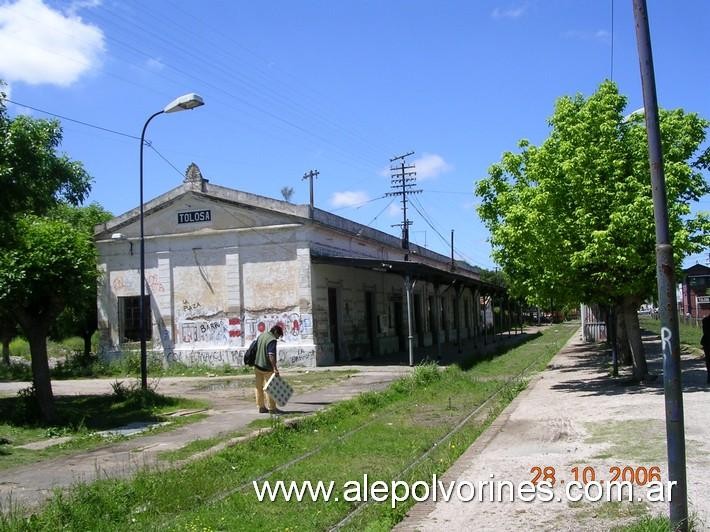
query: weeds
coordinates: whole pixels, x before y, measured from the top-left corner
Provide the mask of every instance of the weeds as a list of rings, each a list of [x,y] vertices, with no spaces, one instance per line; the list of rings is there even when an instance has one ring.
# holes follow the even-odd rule
[[[516,394],[526,386],[525,380],[508,380],[512,368],[519,368],[518,373],[534,361],[550,359],[558,347],[551,342],[540,345],[533,342],[507,352],[504,360],[485,367],[486,380],[477,380],[477,371],[463,371],[455,366],[443,370],[430,366],[423,366],[381,392],[371,392],[333,406],[287,428],[280,419],[272,420],[274,430],[179,469],[155,472],[142,471],[132,479],[109,479],[77,487],[68,495],[54,497],[40,514],[27,520],[11,516],[0,522],[0,528],[35,530],[58,529],[91,529],[268,530],[277,529],[308,530],[329,528],[354,510],[346,501],[288,503],[284,500],[258,505],[249,480],[256,478],[271,478],[297,482],[305,479],[333,481],[337,487],[368,472],[372,477],[386,482],[399,477],[409,481],[431,479],[431,474],[445,471]],[[402,519],[411,504],[399,504],[392,510],[388,504],[370,504],[347,527],[354,530],[388,530]],[[456,432],[450,433],[468,413],[481,404],[506,381],[508,386],[490,405],[491,412],[481,412],[485,422],[472,418]],[[417,460],[427,451],[427,459]]]

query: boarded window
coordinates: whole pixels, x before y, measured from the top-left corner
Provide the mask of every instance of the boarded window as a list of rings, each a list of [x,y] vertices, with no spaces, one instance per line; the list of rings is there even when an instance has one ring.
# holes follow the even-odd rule
[[[131,296],[127,297],[118,297],[118,311],[121,343],[136,341],[140,341],[140,296]],[[144,298],[144,316],[146,340],[150,340],[152,336],[151,311],[150,304],[150,296],[146,295]]]

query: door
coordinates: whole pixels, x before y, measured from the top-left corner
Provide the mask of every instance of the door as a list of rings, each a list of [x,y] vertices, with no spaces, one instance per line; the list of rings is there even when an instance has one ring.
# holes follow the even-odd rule
[[[438,321],[436,315],[436,311],[435,300],[434,296],[429,296],[428,302],[429,320],[430,326],[431,328],[433,345],[438,345],[439,341],[439,330]]]
[[[414,307],[413,311],[414,317],[414,326],[416,333],[418,344],[418,346],[424,346],[424,326],[422,318],[422,314],[421,295],[417,294],[414,294],[413,301]]]
[[[328,299],[329,321],[329,329],[331,342],[333,343],[334,357],[335,362],[340,361],[340,346],[338,322],[338,307],[337,292],[335,288],[328,288]]]
[[[367,336],[369,348],[366,358],[376,355],[375,322],[376,317],[375,312],[374,293],[369,291],[365,293],[365,316]]]
[[[403,306],[401,301],[394,301],[394,325],[395,333],[398,339],[398,350],[401,352],[405,351],[406,347],[406,339],[403,333]]]

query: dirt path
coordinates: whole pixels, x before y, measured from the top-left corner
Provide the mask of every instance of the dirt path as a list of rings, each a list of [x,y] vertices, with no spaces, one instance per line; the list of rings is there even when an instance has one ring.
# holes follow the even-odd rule
[[[531,467],[554,467],[558,482],[574,480],[572,467],[593,467],[598,480],[609,480],[611,467],[648,468],[659,465],[663,480],[667,480],[664,403],[662,377],[654,385],[642,386],[612,381],[605,366],[608,357],[602,352],[580,342],[580,334],[576,335],[552,361],[549,367],[533,381],[447,473],[443,481],[466,481],[507,480],[515,484],[532,479]],[[653,514],[668,514],[668,503],[625,503],[552,501],[548,502],[480,502],[476,500],[463,502],[454,498],[450,502],[418,503],[396,530],[607,530],[614,526],[637,519],[647,511]],[[683,358],[683,372],[689,505],[698,530],[706,530],[710,523],[710,416],[710,389],[705,384],[705,372],[702,359]],[[656,337],[646,337],[651,371],[662,374],[660,343]],[[564,496],[564,487],[559,485],[554,494]]]
[[[205,419],[173,430],[135,438],[98,448],[2,471],[0,475],[0,509],[6,511],[10,505],[33,507],[47,499],[55,488],[66,488],[77,482],[89,482],[100,477],[119,477],[131,475],[141,467],[155,465],[161,461],[160,453],[178,449],[195,440],[222,436],[244,428],[253,420],[267,418],[267,415],[257,413],[253,397],[253,377],[245,376],[224,378],[163,378],[157,384],[157,391],[164,394],[207,399],[212,404]],[[297,394],[285,409],[288,413],[307,414],[366,391],[382,389],[391,382],[412,370],[405,366],[384,366],[380,367],[360,367],[355,375],[318,390]],[[73,395],[110,393],[113,379],[94,379],[90,380],[58,381],[53,383],[56,395]],[[25,386],[21,383],[0,383],[0,393],[10,393]],[[284,372],[285,378],[298,378],[296,373]]]

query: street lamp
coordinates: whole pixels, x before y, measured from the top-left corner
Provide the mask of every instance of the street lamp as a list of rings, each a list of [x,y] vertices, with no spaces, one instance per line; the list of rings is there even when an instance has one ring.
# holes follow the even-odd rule
[[[140,212],[139,216],[140,220],[140,293],[139,308],[140,330],[140,353],[141,389],[147,390],[147,357],[146,338],[145,307],[144,303],[145,295],[145,256],[144,233],[144,208],[143,185],[143,158],[145,139],[145,133],[148,126],[152,119],[161,114],[193,109],[200,106],[204,105],[203,98],[193,92],[179,97],[172,101],[162,110],[151,115],[144,124],[140,141]]]

